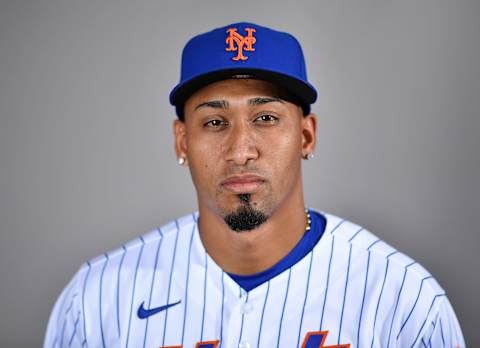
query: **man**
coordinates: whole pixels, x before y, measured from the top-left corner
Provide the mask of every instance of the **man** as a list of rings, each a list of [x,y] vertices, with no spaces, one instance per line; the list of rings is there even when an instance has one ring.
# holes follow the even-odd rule
[[[307,81],[303,55],[299,43],[290,35],[249,23],[237,23],[194,37],[183,50],[181,80],[169,96],[179,119],[174,122],[175,146],[179,164],[189,167],[197,194],[199,211],[174,221],[84,265],[66,288],[55,305],[47,330],[45,347],[83,346],[98,347],[285,347],[465,347],[463,337],[454,313],[444,292],[428,272],[418,264],[357,225],[328,214],[304,208],[301,161],[312,158],[316,140],[316,117],[309,111],[317,92]]]

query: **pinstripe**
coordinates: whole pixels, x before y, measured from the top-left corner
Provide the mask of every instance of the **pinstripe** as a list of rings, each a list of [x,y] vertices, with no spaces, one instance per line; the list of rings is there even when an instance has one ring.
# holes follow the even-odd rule
[[[179,227],[178,220],[175,220],[176,228],[177,228],[176,233],[174,247],[170,271],[169,283],[167,293],[167,303],[171,302],[170,301],[170,295],[172,279],[174,266],[175,262],[177,246],[180,228]],[[165,316],[162,341],[162,346],[166,345],[165,344],[166,329],[168,318],[168,313],[169,309],[168,307],[165,311]]]
[[[374,320],[372,336],[371,347],[373,347],[373,345],[375,338],[375,331],[378,312],[379,307],[383,293],[385,284],[386,282],[388,271],[390,258],[393,254],[398,253],[395,251],[393,252],[387,256],[387,262],[383,281],[379,297],[377,303]]]
[[[62,327],[62,332],[60,338],[60,347],[62,347],[64,338],[65,338],[65,331],[66,327],[67,317],[73,307],[75,297],[77,296],[77,293],[76,293],[72,296],[71,301],[69,306],[67,309],[64,314],[64,319]],[[69,287],[71,288],[68,291],[69,296],[73,287]],[[55,340],[55,344],[58,340],[58,335]],[[63,303],[62,306],[66,303],[65,298]]]
[[[88,348],[87,336],[86,327],[85,304],[85,293],[88,277],[90,273],[91,269],[91,265],[90,262],[87,262],[88,268],[88,270],[84,280],[83,288],[82,293],[82,304],[83,320],[84,340],[82,344],[82,346],[86,344]]]
[[[63,323],[62,328],[60,339],[60,347],[62,346],[63,342],[64,333],[66,325],[67,317],[68,314],[73,306],[75,296],[77,295],[75,293],[71,300],[71,302],[64,314],[64,319]],[[67,297],[66,295],[62,301],[61,309],[64,305],[66,301],[66,297]],[[68,296],[69,296],[72,289],[72,287],[70,287],[68,291]],[[59,321],[58,319],[57,324],[58,326]],[[57,339],[56,337],[55,342],[56,344]]]
[[[450,343],[452,347],[454,346],[453,342],[453,338],[452,329],[451,317],[448,317],[448,321],[450,336]]]
[[[208,266],[207,258],[207,254],[205,250],[205,263],[204,282],[203,301],[202,317],[201,332],[201,337],[200,341],[203,341],[203,335],[205,319],[206,299],[207,278]]]
[[[68,314],[69,310],[72,308],[74,300],[77,297],[78,293],[79,292],[75,292],[70,298],[71,293],[73,289],[73,285],[69,287],[65,297],[63,298],[60,312],[63,310],[66,303],[66,299],[68,298],[70,299],[70,303],[65,312],[65,314]],[[59,321],[57,321],[57,324],[59,324]]]
[[[61,348],[63,345],[63,340],[65,335],[65,331],[66,327],[67,317],[65,317],[63,322],[60,338],[60,342],[59,344]]]
[[[365,278],[364,288],[361,307],[360,313],[359,320],[357,335],[357,342],[359,348],[361,343],[359,339],[362,320],[363,311],[364,307],[366,292],[368,281],[369,269],[371,254],[370,249],[376,244],[381,241],[378,239],[371,243],[367,249],[368,253],[367,266]]]
[[[454,327],[452,331],[454,332],[456,342],[458,345],[459,340],[460,342],[458,335],[458,333],[455,327]],[[451,318],[449,315],[449,318],[448,316],[450,322]]]
[[[343,219],[330,231],[330,234],[333,234],[337,229],[338,228],[347,220]]]
[[[382,241],[379,239],[378,239],[372,243],[367,249],[368,250],[369,250],[376,244]]]
[[[390,328],[387,343],[387,348],[388,348],[390,344],[390,340],[393,327],[393,324],[396,313],[398,307],[399,301],[404,285],[406,279],[407,271],[409,267],[416,263],[417,262],[413,262],[411,263],[405,267],[404,273],[400,289],[399,290],[397,297],[396,302],[392,316]]]
[[[388,254],[386,258],[387,258],[387,261],[388,263],[388,259],[393,255],[397,253],[398,253],[398,251],[394,251],[392,252],[389,254]]]
[[[67,298],[69,298],[71,293],[73,289],[73,285],[72,283],[65,294],[64,298],[62,299],[62,303],[60,307],[59,313],[61,313],[64,309],[64,308]],[[77,294],[76,292],[70,299],[71,301],[69,306],[64,314],[68,314],[69,311],[73,305],[74,300]],[[59,316],[57,322],[57,326],[61,325],[60,324],[60,320],[61,316]]]
[[[348,241],[349,242],[351,242],[363,229],[364,228],[360,228]]]
[[[441,318],[439,318],[440,330],[442,341],[444,347],[445,345],[445,340],[443,331],[443,327],[442,323]]]
[[[238,343],[238,345],[236,346],[240,347],[240,342],[242,341],[243,331],[244,321],[245,313],[246,312],[242,311],[242,315],[240,331]],[[246,298],[244,304],[248,303],[249,292],[246,293]]]
[[[452,317],[449,316],[448,319],[448,327],[450,330],[450,343],[452,346],[453,347],[454,345],[453,340],[453,336],[454,334],[452,333],[454,330],[455,334],[455,340],[458,342],[457,330],[455,330],[452,324]]]
[[[327,275],[326,287],[325,292],[324,301],[322,307],[322,311],[320,325],[320,330],[321,330],[323,323],[323,321],[325,306],[327,299],[329,283],[330,273],[333,255],[334,249],[335,236],[333,236],[332,239],[331,250],[330,255],[328,268]]]
[[[70,322],[74,323],[76,318],[73,313],[73,309],[71,312],[70,310],[69,316]],[[68,318],[64,318],[67,320],[68,322]],[[82,311],[77,311],[80,312]],[[71,335],[71,330],[70,333]],[[66,339],[66,336],[65,337]]]
[[[280,338],[282,331],[282,327],[284,314],[287,300],[289,291],[291,275],[291,268],[289,268],[289,269],[286,292],[283,304],[282,312],[280,320],[278,337],[277,340],[277,348],[279,347]]]
[[[360,346],[360,342],[359,338],[361,325],[362,321],[362,317],[365,299],[367,286],[368,282],[369,268],[371,254],[369,250],[368,252],[368,256],[366,270],[365,280],[364,284],[364,288],[361,306],[359,319],[357,335],[357,344],[359,348]]]
[[[74,301],[74,300],[78,294],[76,293],[72,296],[70,304],[65,313],[65,315],[69,313],[69,312],[72,308]]]
[[[342,307],[340,322],[339,327],[339,332],[337,342],[338,345],[340,342],[341,332],[342,330],[343,316],[346,298],[348,282],[350,267],[352,250],[352,246],[350,243],[349,250],[349,256],[348,261],[347,272],[346,276],[344,293]]]
[[[120,276],[123,263],[126,252],[126,249],[124,245],[122,245],[123,252],[119,265],[118,273],[117,278],[117,288],[116,301],[117,317],[118,337],[120,337],[120,307],[119,303],[120,299]]]
[[[161,230],[162,229],[157,229],[157,231],[160,237],[157,248],[154,264],[152,279],[150,288],[150,292],[148,304],[148,308],[151,308],[151,302],[155,280],[157,268],[158,268],[158,262],[159,254],[163,240],[163,234]],[[146,345],[146,341],[149,323],[149,317],[146,318],[146,323],[144,335],[144,342],[143,347],[147,346]]]
[[[220,348],[222,344],[223,334],[223,323],[224,305],[224,300],[225,290],[224,277],[225,273],[222,269],[221,283],[222,281],[222,301],[221,308],[220,333],[220,337],[219,348]]]
[[[185,330],[186,316],[188,308],[188,294],[189,282],[190,264],[192,245],[194,233],[196,226],[196,221],[194,222],[191,234],[189,244],[188,258],[187,267],[185,286],[184,299],[185,303],[182,330],[182,346],[184,341]]]
[[[81,312],[79,311],[78,310],[77,318],[74,323],[74,326],[73,331],[69,340],[69,347],[70,347],[76,334],[77,327],[80,317]]]
[[[266,306],[269,293],[270,285],[270,279],[267,284],[267,288],[264,302],[262,310],[260,322],[259,327],[257,343],[257,347],[260,347],[260,341],[262,330],[263,321],[264,317],[264,314]]]
[[[103,319],[102,306],[102,299],[103,281],[104,273],[109,260],[109,258],[108,254],[104,254],[106,258],[102,269],[100,280],[99,299],[99,314],[100,328],[102,340],[103,347],[105,347],[105,340],[103,326],[103,322],[102,317]]]
[[[306,288],[304,300],[302,310],[300,322],[299,326],[297,342],[297,346],[299,346],[300,340],[301,331],[302,327],[304,314],[309,290],[309,285],[310,281],[312,264],[313,258],[313,249],[310,253],[310,260],[307,278]]]
[[[433,335],[435,331],[435,327],[436,327],[435,323],[432,321],[431,323],[433,327],[432,330],[432,334],[430,336],[428,343],[429,346],[431,346],[431,342]]]
[[[131,297],[131,301],[129,319],[128,328],[127,332],[126,347],[128,347],[130,334],[130,330],[132,317],[133,306],[136,283],[136,282],[138,271],[139,266],[143,251],[144,247],[144,241],[143,237],[140,237],[140,239],[142,244],[137,261],[134,276],[133,283],[133,287]]]
[[[429,309],[426,316],[425,320],[422,325],[411,347],[414,347],[415,344],[419,338],[420,335],[427,321],[434,304],[437,298],[445,296],[445,294],[437,294],[433,299]],[[422,340],[423,342],[423,337]]]
[[[421,280],[421,283],[418,294],[413,306],[406,319],[402,325],[398,333],[397,337],[397,341],[404,327],[408,321],[414,310],[420,296],[423,286],[425,280],[432,278],[432,276],[427,276]]]

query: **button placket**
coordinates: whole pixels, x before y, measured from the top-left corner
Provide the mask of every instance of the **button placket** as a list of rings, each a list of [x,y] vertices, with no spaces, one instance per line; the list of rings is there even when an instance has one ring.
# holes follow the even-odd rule
[[[244,341],[243,341],[239,343],[238,348],[250,348],[250,344],[248,342]]]
[[[235,304],[232,309],[228,326],[228,341],[227,346],[232,348],[243,347],[250,347],[248,342],[242,341],[238,343],[239,338],[238,335],[239,334],[238,329],[241,324],[242,317],[244,314],[244,308],[247,299],[246,292],[241,291],[240,295],[237,299]]]
[[[253,305],[249,302],[244,302],[241,306],[241,311],[243,314],[247,314],[251,313],[253,309]]]

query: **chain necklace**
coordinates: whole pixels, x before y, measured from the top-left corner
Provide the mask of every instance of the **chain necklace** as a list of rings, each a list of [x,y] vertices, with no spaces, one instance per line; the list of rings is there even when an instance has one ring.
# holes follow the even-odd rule
[[[310,213],[308,209],[305,209],[305,210],[307,221],[305,232],[306,232],[310,231],[311,227],[311,218]]]

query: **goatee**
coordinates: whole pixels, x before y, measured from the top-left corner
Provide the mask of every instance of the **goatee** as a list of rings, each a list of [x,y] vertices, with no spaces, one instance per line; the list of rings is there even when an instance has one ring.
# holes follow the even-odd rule
[[[238,232],[250,231],[256,228],[262,224],[267,220],[268,216],[264,213],[258,209],[254,209],[250,204],[250,194],[240,194],[239,198],[242,204],[236,211],[229,214],[224,218],[225,223],[229,226],[231,230]]]

